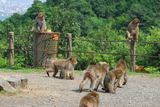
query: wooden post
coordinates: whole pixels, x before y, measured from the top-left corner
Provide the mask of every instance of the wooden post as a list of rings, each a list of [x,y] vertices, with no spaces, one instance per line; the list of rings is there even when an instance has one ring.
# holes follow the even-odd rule
[[[67,58],[71,56],[72,56],[72,51],[71,53],[72,49],[72,34],[71,33],[67,33],[68,38],[67,43],[67,50],[68,48]]]
[[[130,45],[130,67],[131,71],[135,71],[135,57],[136,53],[135,52],[135,48],[136,42],[131,40]]]
[[[25,67],[29,66],[28,65],[28,63],[29,59],[28,61],[29,55],[29,46],[30,34],[29,35],[27,38],[26,48],[25,55]]]
[[[9,59],[10,67],[14,67],[14,32],[9,32],[9,43],[10,41],[9,45],[10,55]]]
[[[36,68],[37,66],[37,58],[38,60],[37,56],[38,58],[37,53],[38,53],[36,49],[37,49],[37,44],[38,38],[39,36],[37,35],[39,34],[34,32],[33,43],[33,68]]]

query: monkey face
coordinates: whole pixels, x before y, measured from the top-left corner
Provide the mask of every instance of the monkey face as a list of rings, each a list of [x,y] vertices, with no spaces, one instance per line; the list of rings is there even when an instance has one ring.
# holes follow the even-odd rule
[[[77,62],[78,64],[77,59],[75,56],[71,56],[70,58],[76,66]]]
[[[44,13],[40,12],[38,15],[38,17],[44,17],[46,15]]]
[[[136,19],[133,20],[134,25],[135,24],[139,24],[140,22],[140,20],[136,18]]]

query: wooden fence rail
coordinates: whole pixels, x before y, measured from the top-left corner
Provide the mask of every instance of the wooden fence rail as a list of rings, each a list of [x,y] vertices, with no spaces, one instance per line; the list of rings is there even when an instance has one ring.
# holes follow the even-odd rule
[[[130,56],[130,69],[131,71],[135,71],[135,60],[136,56],[151,57],[156,58],[160,58],[160,56],[152,56],[140,55],[136,55],[136,41],[132,40],[133,41],[129,42],[130,44],[130,54],[128,55],[129,54],[124,54],[110,53],[105,53],[95,52],[91,52],[77,51],[71,51],[70,48],[72,48],[71,45],[68,45],[68,50],[64,51],[67,52],[69,53],[70,52],[89,53],[105,54],[119,55],[123,55]],[[119,41],[115,40],[110,40],[112,41],[108,40],[109,41],[103,40],[96,40],[82,39],[72,38],[71,35],[71,33],[69,37],[68,35],[68,39],[71,39],[85,41],[89,41],[104,42],[128,42],[128,40],[117,40]],[[156,44],[160,44],[160,42],[152,42],[138,41],[141,43],[151,43],[154,44],[152,43]],[[69,44],[70,44],[69,40],[68,43]],[[61,38],[63,38],[62,36]],[[66,38],[65,36],[64,38]],[[70,56],[69,54],[68,56]]]
[[[136,55],[136,51],[135,49],[136,43],[135,41],[131,41],[130,44],[130,54],[126,54],[112,53],[98,52],[94,52],[78,51],[75,50],[74,52],[72,49],[72,40],[88,41],[103,42],[129,42],[126,40],[96,40],[82,39],[72,38],[72,34],[71,33],[67,33],[67,36],[61,36],[60,38],[68,39],[67,40],[67,50],[62,50],[63,52],[67,52],[67,57],[72,56],[72,52],[83,53],[88,53],[103,54],[121,55],[130,56],[130,69],[133,71],[135,71],[134,67],[135,65],[135,60],[136,60],[135,58],[136,56],[145,57],[160,58],[160,56],[156,56],[142,55]],[[27,41],[31,40],[30,36],[24,36],[18,35],[14,35],[14,32],[9,32],[9,35],[5,35],[5,36],[9,36],[9,49],[0,49],[1,50],[9,50],[9,61],[10,67],[14,67],[14,52],[15,50],[24,51],[26,52],[25,60],[26,62],[25,61],[26,65],[28,62],[28,58],[29,54],[28,53],[29,51],[33,51],[35,49],[28,47],[27,47],[26,51],[25,49],[21,50],[22,49],[14,49],[14,36],[25,37],[27,37]],[[139,41],[139,43],[157,44],[160,44],[160,42],[153,42]],[[29,42],[28,42],[28,46],[29,46]]]

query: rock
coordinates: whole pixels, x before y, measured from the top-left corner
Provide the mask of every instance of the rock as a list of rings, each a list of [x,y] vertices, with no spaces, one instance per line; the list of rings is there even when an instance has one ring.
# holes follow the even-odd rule
[[[15,90],[4,78],[0,77],[0,85],[1,89],[5,90],[9,92],[16,92],[16,88]]]
[[[20,78],[8,78],[10,79],[5,80],[9,82],[11,86],[18,90],[20,90],[21,86],[21,82]]]
[[[2,85],[0,83],[1,88],[0,86],[0,90],[4,89],[4,90],[8,91],[6,86],[6,88],[4,86],[6,85],[3,85],[4,81],[6,81],[5,84],[7,81],[8,85],[7,86],[10,85],[10,87],[13,87],[11,88],[17,91],[21,89],[22,88],[26,88],[28,84],[28,79],[21,75],[0,75],[0,78],[2,78],[0,81],[1,82],[3,82]],[[11,92],[10,90],[9,92]]]
[[[12,85],[13,87],[18,89],[21,88],[26,88],[28,84],[28,79],[21,75],[12,75],[11,78],[12,79],[11,82],[8,78],[7,80],[9,83],[13,82],[15,83],[12,83]]]

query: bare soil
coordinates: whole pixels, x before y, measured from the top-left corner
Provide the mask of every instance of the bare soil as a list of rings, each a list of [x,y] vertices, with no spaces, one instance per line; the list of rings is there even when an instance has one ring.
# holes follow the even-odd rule
[[[84,91],[81,93],[78,91],[79,85],[83,78],[83,76],[79,74],[75,74],[75,80],[65,80],[58,78],[49,77],[44,73],[31,73],[27,74],[23,73],[7,73],[1,72],[0,74],[9,74],[22,75],[28,78],[28,85],[27,89],[23,89],[22,92],[20,92],[15,95],[6,95],[0,94],[0,107],[78,107],[80,99],[88,93],[88,89],[90,84],[89,82],[85,87]],[[116,93],[117,94],[113,94],[105,93],[99,86],[98,93],[100,96],[100,102],[99,107],[160,107],[160,77],[151,77],[139,75],[129,75],[129,77],[128,84],[126,85],[122,88],[117,88]]]

